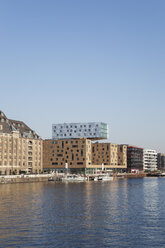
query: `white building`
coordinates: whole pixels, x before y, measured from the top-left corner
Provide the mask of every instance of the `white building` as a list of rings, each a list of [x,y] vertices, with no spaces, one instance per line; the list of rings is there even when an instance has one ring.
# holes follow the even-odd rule
[[[100,139],[108,139],[109,135],[108,126],[106,123],[98,122],[92,122],[88,123],[72,123],[54,124],[52,126],[52,139],[67,139],[86,138],[95,140]]]
[[[143,156],[143,167],[145,171],[153,171],[157,170],[157,154],[155,150],[147,149],[145,151],[144,149]]]

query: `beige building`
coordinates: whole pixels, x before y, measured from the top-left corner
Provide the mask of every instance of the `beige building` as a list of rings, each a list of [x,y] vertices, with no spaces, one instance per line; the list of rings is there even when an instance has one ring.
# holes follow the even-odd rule
[[[118,166],[125,166],[123,167],[127,168],[127,145],[118,145]]]
[[[40,137],[31,129],[23,122],[8,119],[2,111],[0,111],[0,175],[9,174],[32,173],[38,173],[42,172],[43,168],[42,159],[42,141]]]
[[[45,140],[43,144],[43,161],[44,169],[47,170],[51,170],[55,169],[57,170],[64,169],[67,165],[68,169],[80,169],[85,168],[91,165],[91,140],[85,139],[87,138],[81,138],[83,139],[78,139],[58,140]]]
[[[97,165],[99,165],[103,163],[105,168],[122,169],[128,168],[127,167],[127,146],[125,145],[120,145],[109,143],[99,143],[97,142],[92,144],[92,164]]]
[[[52,140],[45,140],[43,144],[43,161],[44,171],[49,171],[53,170],[58,171],[63,171],[67,168],[70,172],[83,172],[88,173],[88,172],[92,173],[98,170],[102,170],[102,164],[104,164],[105,170],[112,169],[126,169],[127,165],[126,159],[127,147],[123,145],[119,146],[115,144],[107,143],[92,143],[91,140],[84,138],[80,139],[74,139]]]

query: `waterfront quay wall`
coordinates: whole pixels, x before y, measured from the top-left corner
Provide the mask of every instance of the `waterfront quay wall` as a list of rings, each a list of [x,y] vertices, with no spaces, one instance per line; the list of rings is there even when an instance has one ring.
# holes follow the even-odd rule
[[[65,175],[61,174],[61,175],[50,174],[38,174],[34,175],[10,175],[0,176],[0,184],[15,183],[23,183],[40,182],[47,182],[49,178],[53,178],[55,182],[56,181],[60,181],[58,180]],[[127,174],[120,173],[118,174],[113,174],[112,176],[117,179],[124,178],[136,178],[144,177],[148,176],[144,173],[138,174],[127,173]],[[96,176],[96,174],[93,175],[94,176]]]
[[[145,173],[138,173],[140,174],[136,173],[128,173],[124,175],[124,178],[142,178],[147,176],[147,174]]]
[[[0,184],[9,183],[24,183],[28,182],[26,183],[35,182],[41,182],[48,181],[48,178],[52,176],[52,174],[39,174],[35,175],[12,175],[0,176]]]

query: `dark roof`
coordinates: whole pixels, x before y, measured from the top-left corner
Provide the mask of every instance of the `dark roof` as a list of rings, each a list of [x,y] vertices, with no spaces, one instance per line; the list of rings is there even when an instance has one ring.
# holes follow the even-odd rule
[[[133,146],[129,146],[126,148],[130,149],[133,148],[140,149],[144,149],[144,148]]]
[[[36,139],[40,138],[36,133],[23,122],[21,121],[8,119],[2,111],[0,111],[0,125],[4,128],[0,129],[0,132],[7,133],[12,133],[13,131],[17,131],[19,132],[21,137],[33,138]]]

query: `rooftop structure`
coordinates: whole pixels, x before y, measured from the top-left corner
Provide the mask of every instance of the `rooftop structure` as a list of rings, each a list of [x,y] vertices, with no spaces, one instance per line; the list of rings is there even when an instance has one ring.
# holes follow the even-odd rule
[[[108,139],[109,135],[108,124],[100,122],[90,122],[88,123],[72,123],[54,124],[52,126],[52,138],[55,139],[70,139],[85,138],[93,140]]]

